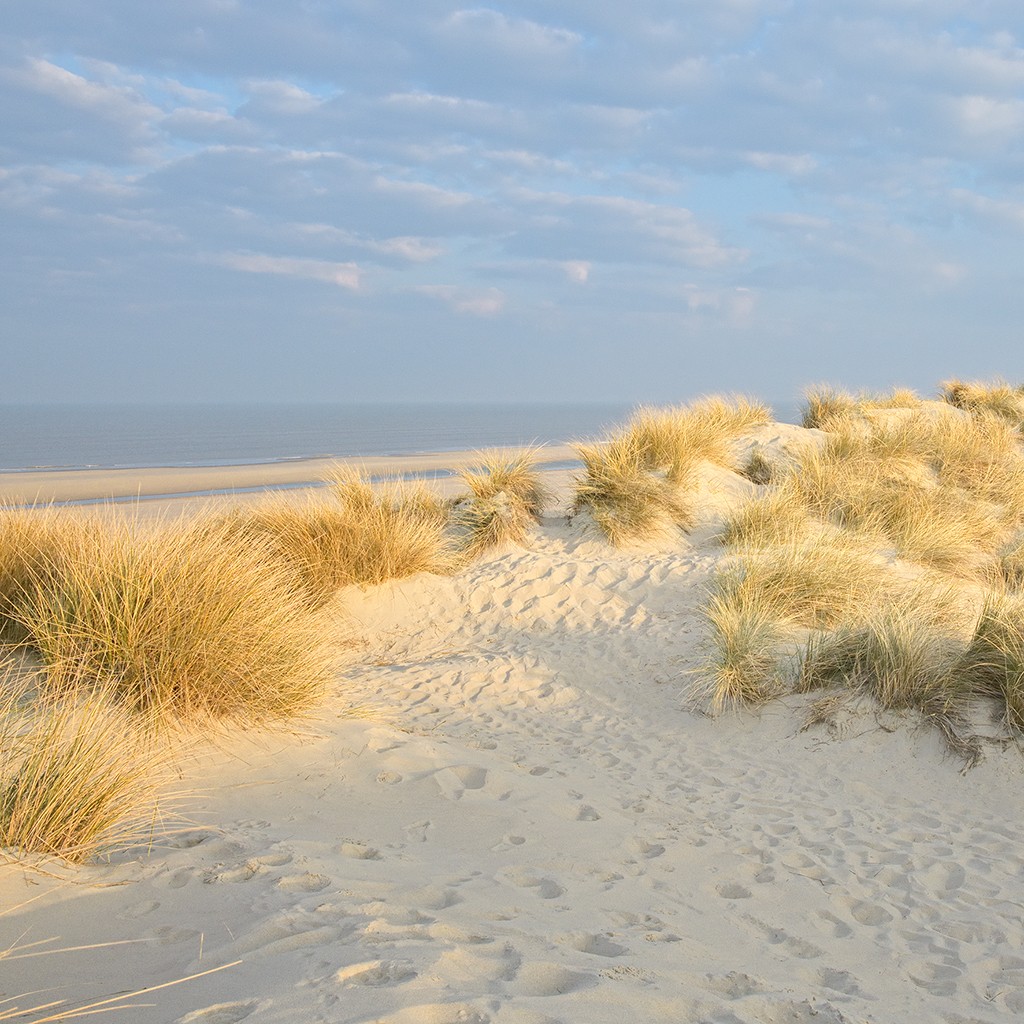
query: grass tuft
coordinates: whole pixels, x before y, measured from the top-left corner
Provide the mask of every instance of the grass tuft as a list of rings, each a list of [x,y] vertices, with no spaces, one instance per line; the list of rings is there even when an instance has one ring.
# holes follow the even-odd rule
[[[729,710],[760,705],[780,695],[783,691],[777,649],[785,634],[771,608],[754,601],[738,601],[727,587],[712,593],[704,609],[704,615],[711,628],[710,644],[711,652],[701,672],[702,680],[698,697],[706,700],[713,715]]]
[[[721,537],[723,543],[731,547],[763,548],[786,542],[796,542],[806,536],[812,524],[812,520],[796,492],[790,487],[779,487],[745,503],[727,519]]]
[[[613,545],[654,539],[679,528],[685,529],[693,523],[692,513],[674,484],[664,477],[653,474],[647,469],[642,452],[629,438],[617,438],[606,443],[576,444],[574,449],[583,463],[584,474],[576,479],[574,500],[570,510],[571,516],[588,511],[595,523]]]
[[[1024,732],[1024,600],[1017,596],[992,594],[985,602],[970,642],[958,667],[961,674],[977,692],[1000,700],[1004,721],[1015,732]]]
[[[740,469],[740,474],[752,482],[759,485],[766,485],[772,482],[777,474],[776,465],[759,450],[754,450],[749,456],[747,460]]]
[[[453,513],[453,523],[464,532],[463,545],[471,558],[499,546],[524,543],[531,525],[539,519],[549,496],[536,467],[536,450],[522,452],[498,450],[480,453],[477,465],[459,474],[470,490],[469,496],[456,504]]]
[[[28,854],[54,856],[75,863],[152,838],[157,795],[168,776],[166,756],[144,739],[130,715],[111,700],[111,694],[102,690],[54,700],[33,700],[10,672],[0,685],[0,846]]]
[[[731,569],[721,573],[718,582],[718,593],[723,600],[741,607],[762,609],[775,619],[806,628],[830,628],[859,617],[880,598],[888,582],[887,570],[858,546],[840,541],[827,545],[809,541],[795,541],[764,549],[742,551]]]
[[[425,486],[396,483],[375,487],[358,476],[339,474],[334,481],[334,492],[344,514],[344,530],[338,550],[343,552],[343,573],[348,584],[373,585],[422,573],[448,574],[456,567],[456,559],[446,534],[449,506]]]
[[[255,723],[300,713],[320,696],[327,668],[324,646],[303,603],[295,595],[290,574],[276,562],[268,545],[251,540],[242,546],[228,529],[214,529],[207,523],[167,526],[144,534],[127,525],[95,525],[60,537],[15,614],[46,667],[45,686],[49,692],[73,694],[90,685],[116,698],[124,706],[147,717],[155,725],[173,723],[189,725],[224,719]]]
[[[805,390],[805,402],[802,412],[801,422],[803,427],[830,430],[837,422],[845,420],[855,415],[857,410],[856,400],[848,393],[825,386],[816,386]]]
[[[998,380],[991,382],[965,382],[954,379],[941,383],[941,399],[955,407],[975,415],[987,413],[993,414],[1017,427],[1024,425],[1024,388],[1011,385],[1004,381]]]

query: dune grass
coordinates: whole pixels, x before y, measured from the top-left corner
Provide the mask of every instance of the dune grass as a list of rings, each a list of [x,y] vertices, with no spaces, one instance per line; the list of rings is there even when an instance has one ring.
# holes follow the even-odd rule
[[[1020,596],[992,593],[986,601],[968,646],[958,666],[958,671],[977,692],[997,699],[1001,703],[1003,717],[1008,727],[1018,733],[1024,732],[1024,600]]]
[[[797,492],[791,487],[778,487],[761,496],[744,503],[726,519],[721,536],[722,543],[732,547],[763,548],[786,542],[795,542],[807,536],[812,530],[814,522]]]
[[[641,451],[627,439],[619,438],[606,443],[578,444],[572,446],[583,464],[584,474],[576,479],[574,499],[569,513],[574,516],[586,511],[590,513],[596,525],[614,546],[662,537],[674,530],[692,525],[693,514],[678,488],[664,477],[653,474],[647,468]]]
[[[1013,425],[1018,427],[1024,424],[1024,388],[1012,385],[1004,381],[981,382],[977,381],[967,382],[954,379],[941,383],[941,399],[955,407],[972,414],[991,413]]]
[[[778,647],[785,636],[785,632],[773,610],[755,600],[737,600],[735,594],[723,588],[711,594],[704,607],[704,616],[710,628],[709,653],[701,671],[696,698],[708,703],[712,715],[743,707],[757,706],[781,695],[784,689],[779,667]]]
[[[684,407],[638,409],[624,427],[603,441],[577,444],[573,446],[585,469],[576,480],[572,515],[588,510],[597,525],[615,546],[667,535],[675,528],[688,529],[695,518],[685,494],[701,461],[732,467],[735,460],[730,443],[754,426],[771,421],[770,408],[742,397],[709,396]]]
[[[764,494],[740,507],[726,522],[721,539],[734,550],[706,607],[714,653],[707,666],[705,687],[713,709],[758,702],[781,690],[808,691],[824,687],[871,696],[881,709],[916,710],[942,730],[952,749],[971,764],[978,757],[978,741],[964,735],[967,706],[978,697],[996,698],[1011,732],[1024,732],[1024,598],[1014,591],[1024,586],[1024,458],[1015,403],[1024,401],[1024,391],[1001,385],[954,390],[946,407],[897,391],[886,397],[854,396],[826,388],[809,392],[805,423],[826,430],[823,444],[803,450],[792,465],[773,479]],[[803,633],[805,649],[794,674],[791,647]],[[969,617],[987,591],[988,597],[975,626]]]
[[[935,626],[929,615],[919,615],[905,605],[888,604],[875,609],[860,623],[845,623],[831,632],[816,634],[808,643],[797,688],[804,691],[827,686],[843,685],[860,689],[870,694],[882,708],[889,710],[919,709],[928,712],[937,712],[968,697],[969,688],[954,669],[959,649],[951,636]]]
[[[449,574],[458,564],[446,532],[449,516],[449,505],[423,485],[392,482],[376,487],[358,476],[341,473],[334,478],[333,491],[345,517],[344,544],[344,572],[350,584],[373,585],[422,573]]]
[[[702,460],[729,467],[734,461],[729,444],[743,433],[757,426],[771,421],[772,413],[767,406],[742,396],[707,396],[687,406],[664,408],[640,407],[627,423],[621,434],[628,446],[636,449],[641,461],[649,471],[662,473],[675,485],[686,485],[694,469]]]
[[[1024,458],[1007,440],[1004,427],[994,428],[991,420],[950,424],[947,417],[910,416],[895,424],[852,429],[846,423],[820,448],[804,452],[795,468],[779,488],[793,491],[809,513],[825,521],[890,543],[900,557],[968,577],[991,576],[996,570],[997,554],[1019,516],[1016,510],[1019,476],[1024,470]],[[1002,506],[992,499],[1001,497],[1010,502]]]
[[[755,484],[764,485],[771,483],[776,476],[778,471],[775,463],[758,450],[753,450],[739,469],[739,473]]]
[[[804,394],[805,400],[800,422],[805,428],[830,429],[838,422],[855,415],[857,408],[856,398],[846,392],[826,386],[818,385],[807,389]]]
[[[799,540],[761,549],[741,551],[729,566],[717,576],[717,592],[722,600],[747,608],[757,607],[778,621],[807,628],[828,628],[857,617],[883,594],[889,581],[887,569],[861,547],[838,540],[830,544]]]
[[[18,643],[26,638],[25,629],[15,613],[33,587],[33,581],[45,565],[53,559],[55,551],[85,528],[78,518],[50,507],[0,510],[0,643]]]
[[[294,587],[312,609],[324,606],[343,586],[377,584],[389,579],[402,578],[422,572],[447,573],[453,569],[453,554],[445,533],[448,512],[441,502],[424,488],[396,484],[378,489],[356,476],[339,475],[327,494],[317,494],[301,500],[275,498],[250,508],[238,508],[226,514],[213,514],[204,521],[213,532],[223,531],[243,544],[256,543],[291,574]]]
[[[476,464],[459,474],[469,489],[469,495],[455,503],[452,514],[452,522],[462,535],[462,544],[469,557],[475,557],[489,550],[509,544],[525,544],[530,527],[539,520],[549,496],[537,468],[537,449],[522,451],[497,450],[480,452]]]
[[[112,699],[109,686],[58,699],[35,699],[10,668],[0,682],[0,846],[24,853],[52,856],[74,863],[153,839],[158,829],[157,798],[169,779],[167,752],[146,739],[131,716]]]
[[[999,571],[1005,586],[1010,592],[1024,590],[1024,532],[1013,537],[1003,548],[999,554]]]
[[[276,561],[269,547],[251,538],[241,545],[229,529],[212,529],[209,523],[177,524],[146,532],[127,524],[94,524],[59,535],[14,615],[45,665],[45,689],[52,693],[77,693],[84,687],[95,686],[152,724],[200,725],[222,719],[258,723],[299,713],[320,696],[327,666],[325,648],[303,602],[295,595],[292,575]]]

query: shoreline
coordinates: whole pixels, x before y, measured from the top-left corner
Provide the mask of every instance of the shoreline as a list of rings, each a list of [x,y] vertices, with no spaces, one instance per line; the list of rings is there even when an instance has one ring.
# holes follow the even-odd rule
[[[478,449],[404,455],[308,459],[274,462],[185,467],[155,467],[112,469],[25,470],[0,472],[0,507],[80,502],[128,501],[143,498],[182,501],[207,497],[251,497],[271,490],[312,488],[323,484],[338,467],[374,477],[398,477],[444,470],[456,471],[477,462]],[[575,458],[571,447],[565,444],[542,447],[536,461],[542,466]],[[527,445],[507,448],[511,451],[529,450]]]

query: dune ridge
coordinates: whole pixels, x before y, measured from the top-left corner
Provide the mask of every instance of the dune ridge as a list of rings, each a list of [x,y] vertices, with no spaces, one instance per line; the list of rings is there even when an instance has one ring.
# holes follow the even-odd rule
[[[369,587],[346,586],[322,612],[322,629],[340,643],[342,661],[312,717],[281,730],[228,735],[194,747],[179,768],[193,826],[147,851],[134,846],[76,870],[49,863],[46,876],[15,860],[0,872],[0,907],[14,908],[0,922],[13,938],[58,935],[67,947],[132,939],[135,944],[0,962],[0,992],[44,989],[82,1003],[130,986],[155,985],[238,960],[237,966],[153,995],[153,1007],[131,1011],[140,1024],[320,1021],[353,1024],[588,1024],[626,1020],[734,1022],[998,1021],[1024,1010],[1024,827],[1018,812],[1024,765],[1015,735],[984,700],[969,709],[981,759],[969,771],[925,714],[879,704],[858,690],[824,713],[820,693],[782,686],[777,699],[714,718],[693,697],[713,655],[706,607],[717,573],[737,553],[722,541],[737,511],[769,490],[741,472],[756,452],[776,471],[824,443],[821,430],[768,423],[748,428],[731,444],[732,463],[701,462],[688,480],[688,528],[613,547],[585,509],[567,519],[575,494],[570,473],[543,473],[551,497],[522,543],[504,542],[443,575],[422,574]],[[910,565],[876,539],[874,552],[888,578],[906,578]],[[963,592],[984,585],[968,573]]]

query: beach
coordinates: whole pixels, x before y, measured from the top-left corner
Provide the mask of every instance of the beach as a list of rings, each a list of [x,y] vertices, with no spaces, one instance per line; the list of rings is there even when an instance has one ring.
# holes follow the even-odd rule
[[[707,658],[708,627],[702,613],[712,577],[726,557],[720,535],[726,519],[763,489],[735,470],[705,461],[692,482],[694,518],[687,531],[614,548],[583,515],[569,519],[573,471],[540,467],[552,496],[524,542],[489,551],[449,576],[422,574],[373,586],[343,588],[321,614],[323,627],[337,643],[337,662],[326,696],[307,716],[270,728],[205,737],[182,748],[165,813],[183,819],[171,836],[80,866],[8,858],[0,870],[0,947],[22,948],[0,962],[0,996],[29,1006],[60,999],[79,1006],[144,988],[121,1015],[139,1024],[328,1024],[618,1024],[623,1021],[777,1024],[792,1022],[1001,1021],[1024,1010],[1024,825],[1018,812],[1024,765],[1018,745],[993,738],[970,770],[918,716],[855,701],[817,725],[806,722],[815,694],[799,693],[714,717],[693,700],[693,686]],[[230,490],[318,483],[331,467],[325,462],[250,466],[2,475],[0,500],[8,502],[147,496],[111,514],[177,515],[208,501],[258,500]],[[735,457],[796,452],[814,430],[773,422],[745,432]],[[457,469],[474,461],[469,452],[364,461],[362,472],[383,476]],[[542,458],[560,463],[573,453],[553,447]]]

